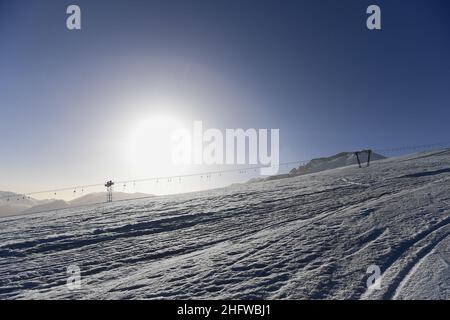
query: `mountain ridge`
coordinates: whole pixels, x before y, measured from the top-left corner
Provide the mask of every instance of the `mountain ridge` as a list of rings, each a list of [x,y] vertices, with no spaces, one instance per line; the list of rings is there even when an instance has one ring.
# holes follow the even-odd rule
[[[289,173],[281,174],[260,178],[251,179],[246,183],[252,183],[283,179],[303,175],[325,171],[358,164],[358,161],[355,152],[341,152],[331,156],[316,158],[311,160],[305,164],[290,170]],[[386,159],[386,157],[380,154],[371,151],[371,157],[370,162],[374,161]],[[368,155],[366,152],[362,152],[358,155],[362,166],[366,165],[368,159]]]
[[[85,205],[89,205],[106,202],[106,192],[98,192],[90,193],[69,201],[67,201],[60,199],[48,199],[40,200],[25,196],[9,191],[0,191],[0,217],[7,216],[13,216],[47,211],[63,209]],[[156,195],[142,193],[113,192],[113,199],[117,201],[153,197]]]

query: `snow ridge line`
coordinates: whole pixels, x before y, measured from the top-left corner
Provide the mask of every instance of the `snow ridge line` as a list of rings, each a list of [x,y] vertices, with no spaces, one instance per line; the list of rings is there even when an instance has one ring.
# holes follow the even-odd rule
[[[116,185],[125,185],[151,181],[168,180],[192,177],[205,177],[218,174],[223,174],[236,172],[240,173],[247,172],[264,168],[267,168],[267,165],[258,165],[256,166],[249,166],[244,168],[223,170],[219,171],[211,171],[199,173],[194,173],[181,175],[167,176],[158,176],[139,179],[115,181]],[[446,142],[444,143],[435,143],[422,145],[380,149],[374,149],[373,152],[383,154],[387,154],[395,152],[411,150],[411,151],[432,152],[430,155],[424,157],[438,155],[442,153],[450,152],[449,148],[450,142]],[[105,183],[102,183],[81,185],[45,190],[35,191],[24,193],[16,193],[13,195],[1,196],[0,200],[13,199],[18,198],[25,199],[36,195],[51,194],[80,189],[86,189],[90,188],[103,187]],[[276,166],[280,168],[289,165],[304,165],[315,159],[302,159],[304,160],[290,161],[280,163]],[[386,158],[388,159],[376,160],[377,161],[382,161],[389,160],[392,158]],[[124,200],[136,200],[140,198],[130,199]],[[437,148],[441,148],[437,150],[432,150]],[[30,214],[34,214],[37,212],[32,212]]]

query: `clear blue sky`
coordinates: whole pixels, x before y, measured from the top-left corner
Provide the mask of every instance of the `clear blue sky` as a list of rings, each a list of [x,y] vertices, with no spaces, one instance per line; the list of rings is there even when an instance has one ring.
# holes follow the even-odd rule
[[[281,137],[281,161],[306,159],[361,147],[384,148],[406,145],[448,141],[450,112],[450,2],[446,0],[365,1],[351,0],[338,1],[311,0],[307,1],[229,0],[94,1],[0,0],[0,190],[27,191],[51,187],[101,182],[108,177],[126,178],[131,174],[125,158],[128,131],[141,117],[164,113],[187,120],[203,120],[209,128],[279,128]],[[66,6],[77,3],[82,9],[82,31],[68,31],[65,26]],[[377,3],[382,9],[382,31],[366,30],[366,7]]]

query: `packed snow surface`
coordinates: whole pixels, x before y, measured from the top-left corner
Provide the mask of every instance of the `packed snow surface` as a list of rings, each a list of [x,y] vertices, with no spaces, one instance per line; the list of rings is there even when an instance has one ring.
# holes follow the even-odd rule
[[[61,210],[24,216],[0,218],[0,299],[30,298],[83,299],[220,299],[450,299],[450,150],[442,150],[373,162],[369,168],[346,167],[292,178],[242,185],[212,191],[165,197],[159,197]],[[81,289],[71,290],[67,287],[68,265],[78,265],[81,270]],[[368,289],[366,282],[372,274],[366,272],[371,265],[379,266],[381,273],[381,289]]]

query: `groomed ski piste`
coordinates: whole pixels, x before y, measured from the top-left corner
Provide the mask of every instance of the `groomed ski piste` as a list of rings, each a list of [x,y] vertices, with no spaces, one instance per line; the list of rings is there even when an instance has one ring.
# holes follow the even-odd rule
[[[217,190],[196,193],[127,201],[0,219],[0,299],[450,299],[450,150],[440,150],[375,161],[368,169],[351,166],[291,178],[239,185]],[[68,265],[78,265],[81,270],[81,288],[71,291],[67,285]],[[367,289],[368,269],[371,265],[379,266],[381,272],[380,289]]]

